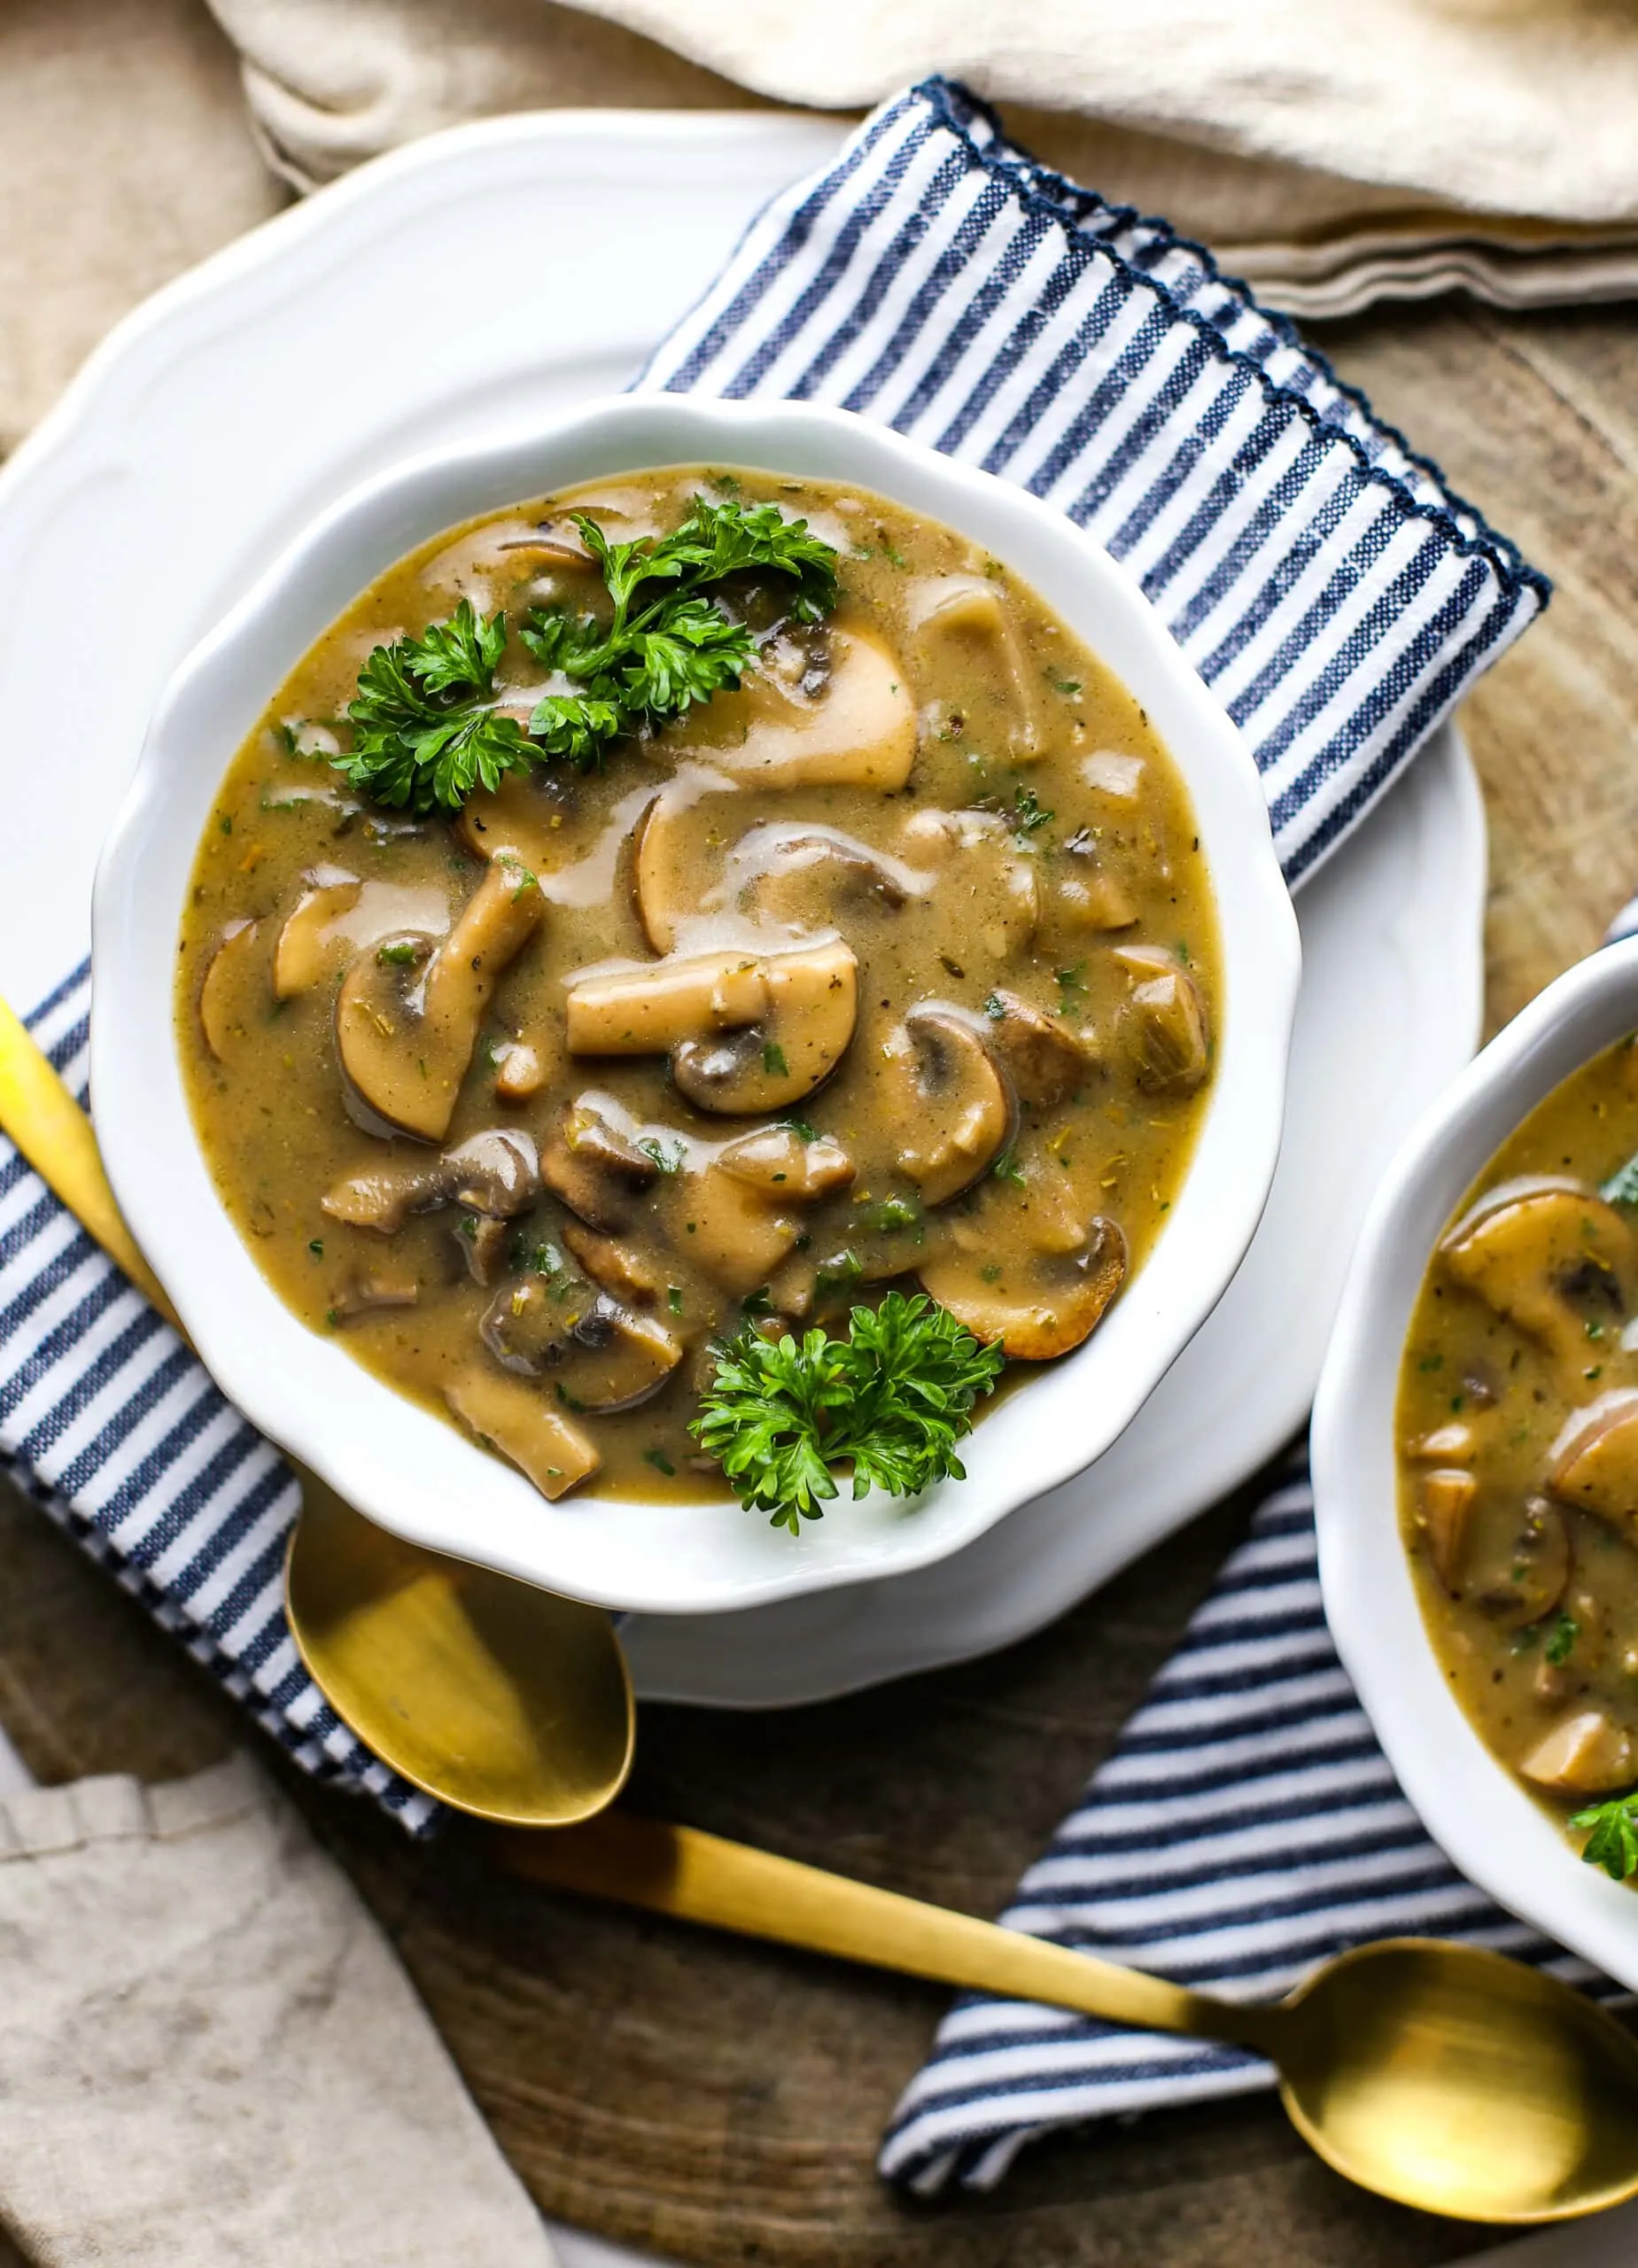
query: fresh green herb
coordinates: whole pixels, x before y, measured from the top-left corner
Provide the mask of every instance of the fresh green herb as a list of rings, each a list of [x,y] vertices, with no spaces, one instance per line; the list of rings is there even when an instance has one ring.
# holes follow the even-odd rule
[[[669,1153],[657,1138],[643,1138],[635,1146],[652,1160],[663,1174],[672,1177],[680,1170],[686,1160],[687,1153],[683,1143],[678,1140]]]
[[[475,788],[494,789],[505,773],[530,769],[534,754],[519,722],[493,708],[495,674],[506,645],[506,615],[484,617],[463,598],[453,618],[373,650],[360,674],[357,693],[347,711],[353,747],[330,759],[352,784],[380,804],[425,817],[439,809],[458,810]]]
[[[224,815],[219,820],[219,831],[225,836],[230,836],[233,830],[233,822],[230,815]]]
[[[1001,1278],[1003,1271],[999,1264],[989,1263],[982,1267],[980,1271],[981,1280],[987,1284],[998,1283]]]
[[[515,1247],[513,1256],[514,1266],[521,1272],[537,1274],[548,1278],[563,1275],[568,1268],[568,1260],[562,1248],[554,1241],[548,1239],[531,1244],[520,1244]]]
[[[456,1223],[456,1231],[465,1241],[476,1244],[478,1223],[476,1215],[462,1214]]]
[[[1425,1373],[1435,1372],[1442,1367],[1442,1355],[1437,1353],[1422,1357],[1419,1361],[1417,1366],[1419,1371]]]
[[[1574,1616],[1562,1610],[1555,1619],[1544,1648],[1544,1658],[1551,1666],[1560,1666],[1568,1660],[1580,1635],[1580,1624]]]
[[[393,966],[411,966],[415,962],[420,948],[415,944],[407,940],[384,944],[378,948],[377,957],[379,964]]]
[[[715,1348],[716,1371],[692,1430],[707,1452],[717,1459],[746,1509],[769,1511],[772,1524],[795,1533],[838,1494],[835,1467],[850,1464],[855,1498],[876,1486],[896,1495],[915,1495],[941,1477],[965,1478],[954,1445],[970,1427],[974,1401],[992,1390],[1005,1359],[998,1347],[981,1345],[950,1313],[922,1297],[889,1293],[878,1309],[853,1309],[846,1338],[834,1338],[819,1328],[771,1342],[750,1324]]]
[[[1056,812],[1041,805],[1033,791],[1027,787],[1021,787],[1014,791],[1013,831],[1014,838],[1021,845],[1054,819]]]
[[[675,1465],[663,1449],[656,1446],[645,1449],[642,1454],[644,1460],[667,1477],[674,1477]]]
[[[983,1004],[983,1012],[987,1017],[996,1021],[1003,1020],[1006,1014],[1006,1005],[998,994],[992,992],[986,998]]]
[[[879,1231],[889,1233],[923,1227],[922,1208],[912,1200],[891,1196],[864,1208],[864,1216],[870,1225]]]
[[[1082,685],[1080,681],[1063,677],[1050,670],[1046,673],[1050,682],[1055,690],[1064,696],[1071,698],[1077,697],[1082,692]]]
[[[1600,1194],[1609,1202],[1638,1207],[1638,1153],[1629,1159],[1602,1186]]]
[[[1086,998],[1088,990],[1085,981],[1086,962],[1084,960],[1069,967],[1058,970],[1053,974],[1060,992],[1060,1007],[1067,1011],[1076,1006]]]
[[[1588,1831],[1580,1856],[1585,1862],[1600,1868],[1614,1880],[1623,1883],[1638,1871],[1638,1790],[1584,1809],[1572,1815],[1568,1824],[1574,1829]]]
[[[781,1122],[797,1136],[805,1144],[811,1144],[821,1138],[819,1130],[805,1120],[794,1116],[787,1116]]]
[[[711,592],[727,578],[748,572],[779,573],[796,585],[788,612],[804,622],[819,619],[835,605],[836,553],[800,520],[786,520],[773,504],[714,503],[702,498],[673,534],[612,546],[593,518],[573,516],[588,553],[601,571],[613,611],[609,619],[559,607],[531,610],[519,625],[519,638],[544,670],[573,681],[573,690],[542,696],[524,724],[497,708],[496,675],[508,641],[505,613],[484,617],[463,598],[452,618],[371,652],[347,712],[353,747],[330,761],[374,801],[422,816],[460,809],[469,795],[551,757],[591,771],[615,739],[663,725],[720,690],[737,687],[754,654],[753,633],[715,604]]]
[[[764,1071],[770,1076],[782,1078],[788,1076],[788,1065],[782,1048],[777,1044],[769,1042],[764,1045],[761,1052]]]
[[[322,1239],[314,1239],[308,1241],[307,1250],[315,1260],[322,1259],[324,1248]]]
[[[819,1264],[816,1273],[816,1288],[825,1293],[858,1284],[863,1278],[863,1264],[858,1255],[850,1249],[843,1248],[829,1256]]]
[[[994,1177],[1021,1188],[1026,1186],[1026,1178],[1016,1160],[1013,1145],[1009,1142],[996,1160],[991,1170]]]
[[[667,1286],[667,1301],[670,1312],[677,1317],[684,1313],[684,1297],[682,1288],[678,1285],[672,1285]]]
[[[764,1285],[745,1295],[741,1301],[741,1314],[747,1317],[758,1317],[770,1315],[774,1311],[769,1286]]]

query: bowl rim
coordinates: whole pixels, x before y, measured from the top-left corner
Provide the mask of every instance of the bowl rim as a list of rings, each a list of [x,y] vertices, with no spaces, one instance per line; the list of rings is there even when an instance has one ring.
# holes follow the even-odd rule
[[[1274,850],[1261,788],[1247,748],[1126,571],[1062,514],[1021,489],[850,412],[805,404],[760,405],[656,393],[599,400],[561,416],[419,454],[346,492],[294,539],[183,662],[162,694],[97,869],[93,904],[92,1079],[104,1155],[121,1208],[221,1388],[258,1428],[380,1524],[413,1541],[612,1607],[657,1612],[718,1612],[901,1573],[949,1556],[1019,1505],[1081,1471],[1118,1436],[1225,1289],[1260,1220],[1277,1156],[1300,956],[1295,918]],[[1193,796],[1216,900],[1225,995],[1216,1073],[1189,1176],[1145,1267],[1095,1339],[1004,1404],[970,1439],[966,1484],[944,1483],[906,1507],[842,1499],[778,1553],[726,1542],[720,1566],[678,1546],[677,1530],[710,1510],[758,1529],[738,1507],[681,1507],[574,1495],[551,1506],[520,1476],[300,1323],[261,1276],[216,1196],[185,1099],[171,1011],[176,912],[225,766],[283,678],[328,624],[391,563],[440,531],[519,499],[641,467],[728,464],[853,483],[952,524],[1004,559],[1098,651],[1148,711]],[[1095,1349],[1103,1350],[1092,1422],[1084,1394],[1073,1398],[1073,1426],[1005,1426],[1008,1410],[1067,1402],[1044,1391]],[[1195,1265],[1181,1273],[1185,1226]]]
[[[1638,1991],[1638,1898],[1584,1861],[1484,1742],[1448,1687],[1429,1642],[1399,1525],[1393,1423],[1401,1358],[1409,1317],[1434,1240],[1494,1153],[1533,1108],[1583,1063],[1638,1027],[1638,936],[1601,949],[1556,978],[1487,1045],[1410,1132],[1380,1184],[1356,1243],[1316,1397],[1310,1442],[1320,1577],[1324,1609],[1340,1658],[1401,1789],[1431,1836],[1461,1873],[1509,1912]]]

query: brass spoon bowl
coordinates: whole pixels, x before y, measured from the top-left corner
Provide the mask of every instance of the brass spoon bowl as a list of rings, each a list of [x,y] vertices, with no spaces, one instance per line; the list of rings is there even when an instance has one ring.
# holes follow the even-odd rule
[[[985,1922],[687,1829],[612,1814],[560,1835],[505,1837],[504,1857],[516,1870],[559,1887],[956,1985],[1044,2002],[1130,2025],[1220,2039],[1252,2048],[1277,2065],[1283,2103],[1297,2129],[1327,2163],[1361,2186],[1420,2210],[1478,2221],[1518,2225],[1567,2218],[1610,2207],[1638,2193],[1638,2041],[1615,2017],[1550,1975],[1487,1950],[1441,1941],[1397,1938],[1361,1946],[1324,1964],[1281,2003],[1242,2006]]]
[[[583,1821],[612,1800],[626,1780],[634,1750],[635,1704],[619,1640],[604,1612],[400,1541],[366,1521],[312,1474],[299,1467],[304,1506],[287,1555],[287,1604],[297,1647],[326,1697],[365,1744],[412,1783],[451,1805],[508,1824],[543,1827]],[[105,1175],[90,1122],[15,1014],[0,1000],[0,1125],[75,1217],[179,1332],[175,1312],[129,1233]]]

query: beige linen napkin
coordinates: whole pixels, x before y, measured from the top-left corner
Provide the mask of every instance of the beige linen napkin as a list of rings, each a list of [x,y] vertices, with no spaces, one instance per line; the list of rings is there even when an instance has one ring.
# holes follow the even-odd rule
[[[283,1796],[243,1757],[191,1779],[151,1788],[121,1776],[13,1794],[0,1805],[0,2219],[36,2268],[552,2268],[555,2257],[533,2207],[493,2141],[389,1946],[347,1881]]]
[[[1504,304],[1622,296],[1638,290],[1638,8],[1629,0],[1039,0],[1022,10],[986,0],[586,0],[580,9],[527,0],[210,0],[245,58],[245,91],[272,163],[302,189],[431,128],[485,113],[572,103],[714,105],[755,94],[822,108],[862,106],[934,68],[954,74],[1008,106],[1009,130],[1058,166],[1204,238],[1272,303],[1305,315],[1341,315],[1385,294],[1419,298],[1461,284]]]

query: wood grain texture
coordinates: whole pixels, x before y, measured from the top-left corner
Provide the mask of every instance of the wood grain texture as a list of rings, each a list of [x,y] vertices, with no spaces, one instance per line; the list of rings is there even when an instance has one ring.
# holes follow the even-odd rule
[[[882,2191],[871,2169],[879,2131],[943,2005],[938,1991],[548,1896],[494,1874],[479,1836],[461,1829],[423,1849],[365,1806],[296,1785],[295,1793],[385,1924],[510,2158],[547,2210],[681,2260],[789,2268],[1420,2268],[1471,2252],[1481,2235],[1361,2197],[1310,2158],[1267,2099],[1057,2140],[1025,2155],[996,2196],[910,2208]],[[1448,305],[1362,319],[1328,340],[1339,364],[1559,586],[1554,607],[1471,702],[1466,719],[1491,813],[1490,1014],[1494,1025],[1593,943],[1638,875],[1638,315],[1621,310],[1517,319]],[[634,1800],[645,1807],[980,1914],[995,1912],[1117,1731],[1246,1518],[1249,1492],[1203,1518],[1044,1634],[1000,1657],[830,1705],[763,1718],[646,1710]],[[31,1506],[0,1502],[0,1720],[42,1778],[119,1768],[160,1777],[221,1754],[240,1723],[206,1682]]]

